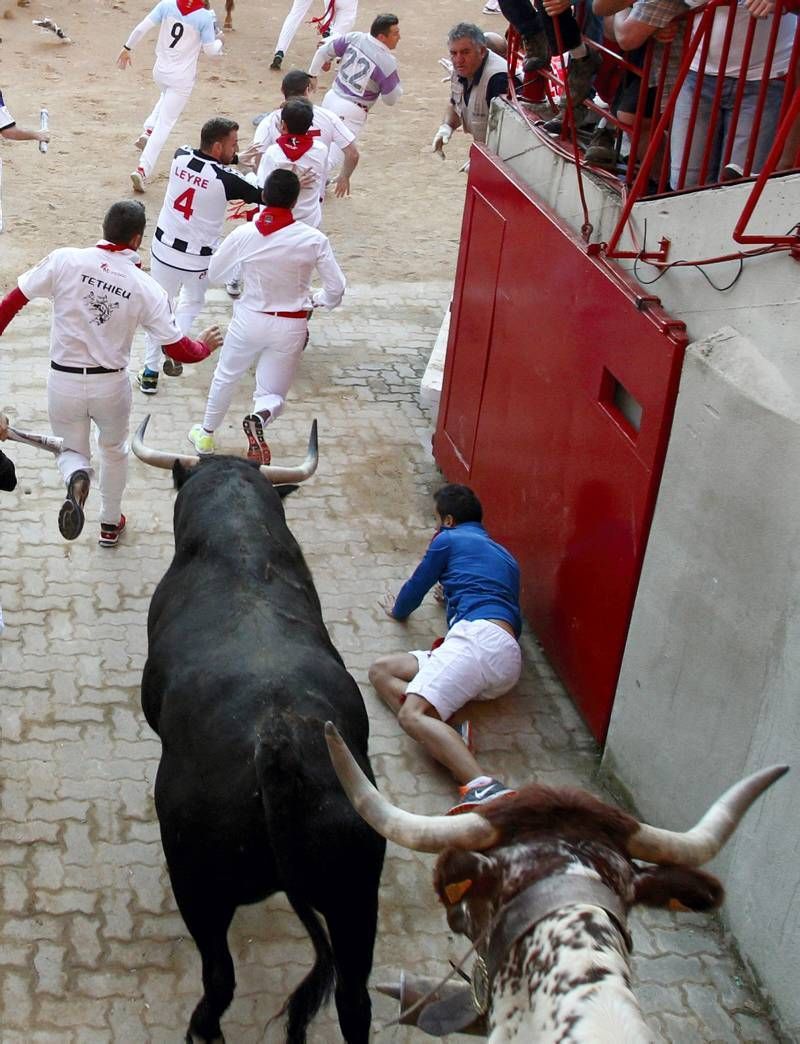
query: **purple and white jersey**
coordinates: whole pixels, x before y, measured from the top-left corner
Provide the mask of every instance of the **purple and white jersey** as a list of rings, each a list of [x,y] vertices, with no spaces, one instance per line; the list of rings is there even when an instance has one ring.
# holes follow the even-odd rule
[[[11,128],[15,125],[15,119],[5,105],[2,94],[0,90],[0,131]]]
[[[341,59],[338,73],[332,87],[333,91],[341,97],[367,108],[371,108],[381,95],[391,105],[402,93],[395,56],[383,42],[364,32],[353,32],[332,40],[329,44],[334,56]]]

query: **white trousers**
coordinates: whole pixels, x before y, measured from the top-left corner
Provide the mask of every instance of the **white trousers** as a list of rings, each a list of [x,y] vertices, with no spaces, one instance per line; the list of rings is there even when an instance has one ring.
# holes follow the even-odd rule
[[[120,520],[122,496],[127,479],[129,422],[132,396],[127,370],[108,374],[73,374],[50,370],[48,380],[48,413],[53,434],[64,439],[64,447],[56,462],[65,485],[76,470],[83,469],[92,477],[90,435],[92,420],[97,426],[100,469],[100,522],[116,525]]]
[[[253,398],[255,412],[270,410],[270,421],[276,419],[282,411],[288,391],[294,378],[306,340],[308,320],[270,316],[246,307],[238,301],[234,306],[232,320],[228,327],[209,391],[203,426],[209,432],[215,431],[225,417],[238,382],[251,365],[256,364],[256,386]]]
[[[176,323],[182,335],[188,334],[194,321],[203,309],[207,284],[207,271],[189,271],[163,262],[151,254],[150,274],[167,293],[175,315]],[[159,371],[163,356],[160,343],[150,336],[146,334],[144,364],[149,370]],[[186,255],[171,248],[165,248],[159,244],[159,251],[178,264]]]
[[[158,159],[160,152],[187,103],[191,94],[191,88],[176,88],[156,82],[162,93],[153,110],[144,122],[144,130],[149,133],[148,141],[140,156],[139,165],[144,171],[146,177],[150,176]]]
[[[368,112],[355,103],[343,98],[331,88],[327,92],[323,100],[323,106],[338,115],[357,139],[367,119]],[[328,165],[329,171],[334,169],[343,161],[343,153],[339,146],[332,142],[329,148]]]
[[[294,0],[293,4],[285,19],[279,35],[275,50],[286,52],[291,44],[301,23],[311,7],[314,0]],[[358,0],[335,0],[334,19],[331,26],[331,37],[341,36],[351,31],[355,23],[357,12]]]

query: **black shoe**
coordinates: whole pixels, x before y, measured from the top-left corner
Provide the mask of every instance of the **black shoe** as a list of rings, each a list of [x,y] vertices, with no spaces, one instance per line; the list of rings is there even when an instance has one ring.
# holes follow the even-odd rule
[[[592,136],[584,154],[583,160],[585,164],[616,172],[618,160],[616,130],[610,126],[596,130]]]
[[[549,44],[544,30],[540,30],[536,34],[521,37],[525,55],[523,66],[524,72],[534,72],[548,66],[551,58]]]
[[[577,110],[578,106],[592,93],[594,79],[602,64],[602,55],[591,48],[583,58],[577,59],[571,57],[568,64],[567,79],[570,98],[573,108]]]
[[[88,473],[80,468],[71,475],[67,487],[67,497],[59,512],[58,521],[58,527],[61,534],[66,540],[74,540],[79,536],[83,528],[85,519],[83,508],[89,492],[90,482]]]
[[[162,368],[165,375],[171,377],[176,377],[181,375],[183,371],[183,364],[180,362],[175,360],[168,356],[166,356],[164,360]]]
[[[280,50],[277,50],[274,55],[270,66],[270,70],[276,71],[280,71],[283,58],[284,58],[284,52]]]

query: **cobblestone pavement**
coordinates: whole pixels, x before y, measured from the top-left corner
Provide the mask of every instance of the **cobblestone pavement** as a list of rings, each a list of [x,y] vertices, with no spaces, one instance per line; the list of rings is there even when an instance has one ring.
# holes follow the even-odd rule
[[[123,543],[113,551],[97,548],[97,493],[89,497],[85,534],[72,545],[60,539],[55,522],[63,494],[50,455],[14,446],[20,480],[18,490],[0,501],[0,591],[8,628],[0,643],[2,663],[0,1012],[2,1043],[182,1041],[189,1013],[199,997],[199,961],[171,899],[151,796],[160,745],[140,714],[139,693],[149,598],[172,555],[170,477],[133,461],[125,509],[130,524]],[[287,501],[287,514],[314,574],[333,639],[362,688],[372,721],[371,753],[377,777],[391,798],[419,812],[441,811],[453,800],[453,784],[402,733],[367,685],[367,667],[376,654],[418,647],[442,628],[441,611],[429,600],[405,627],[388,621],[376,606],[380,595],[406,578],[432,531],[430,494],[440,477],[429,453],[430,421],[417,404],[418,382],[449,296],[446,282],[353,287],[341,312],[313,318],[312,341],[286,412],[273,431],[275,459],[301,458],[311,417],[319,417],[321,457],[317,476]],[[657,1041],[778,1041],[713,918],[648,911],[634,916],[636,988]],[[476,707],[473,717],[483,763],[509,780],[592,785],[598,750],[529,633],[524,640],[526,667],[518,690],[493,705]],[[264,1027],[308,966],[311,945],[284,900],[239,910],[231,934],[239,988],[222,1025],[233,1044],[283,1039],[278,1026]],[[429,886],[433,858],[390,847],[385,869],[374,982],[390,980],[399,967],[436,975],[468,947],[450,934]],[[0,380],[5,406],[20,426],[48,431],[44,403],[48,309],[34,303],[19,316],[2,341]],[[187,449],[186,431],[201,415],[211,364],[190,368],[180,380],[163,379],[157,397],[146,400],[135,390],[134,420],[152,410],[151,441],[162,448]],[[223,449],[245,448],[239,427],[251,390],[243,383],[221,435]],[[327,1013],[313,1025],[312,1041],[339,1041],[335,1020]],[[377,1039],[399,1042],[424,1039],[418,1031],[394,1026]],[[394,1002],[375,994],[375,1026],[394,1016]],[[225,295],[215,291],[208,310],[224,323],[230,309]]]

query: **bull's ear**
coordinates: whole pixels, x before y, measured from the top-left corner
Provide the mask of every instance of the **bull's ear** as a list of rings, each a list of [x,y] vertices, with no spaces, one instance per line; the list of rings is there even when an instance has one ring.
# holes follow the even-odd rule
[[[724,888],[718,879],[709,873],[691,868],[676,866],[655,866],[639,869],[635,879],[635,897],[634,902],[650,906],[700,911],[718,908],[724,899]]]
[[[175,490],[179,490],[187,480],[192,472],[193,468],[187,467],[177,458],[173,464],[172,471]]]
[[[451,906],[460,902],[462,898],[482,898],[494,892],[496,884],[495,865],[491,858],[479,853],[449,848],[438,858],[434,871],[434,886],[444,906]]]
[[[283,499],[298,489],[299,489],[299,485],[295,484],[282,484],[274,487],[280,498]]]

